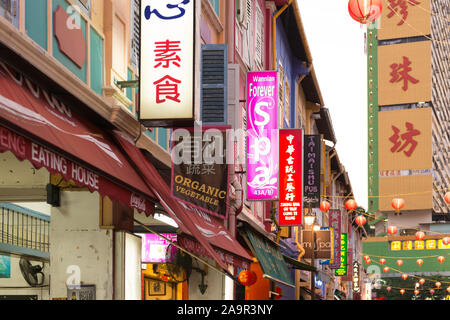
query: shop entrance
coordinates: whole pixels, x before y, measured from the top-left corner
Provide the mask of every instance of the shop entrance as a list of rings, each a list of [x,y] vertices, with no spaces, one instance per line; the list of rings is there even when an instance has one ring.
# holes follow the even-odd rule
[[[177,294],[177,284],[146,277],[144,279],[144,300],[176,300]]]

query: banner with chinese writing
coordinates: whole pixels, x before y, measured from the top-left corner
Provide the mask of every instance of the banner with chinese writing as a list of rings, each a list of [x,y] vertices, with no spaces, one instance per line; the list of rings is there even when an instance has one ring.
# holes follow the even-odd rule
[[[431,41],[420,41],[416,42],[378,46],[378,100],[380,106],[423,102],[427,102],[431,101],[431,77],[432,73],[431,66]]]
[[[334,240],[333,242],[334,246],[334,250],[333,257],[334,255],[333,263],[329,265],[331,269],[338,269],[340,266],[341,244],[341,214],[340,209],[330,209],[329,212],[329,226],[334,229],[334,234],[333,232]]]
[[[179,123],[192,122],[194,118],[195,83],[194,79],[195,51],[195,14],[196,0],[181,1],[161,0],[157,1],[147,0],[141,0],[140,37],[140,95],[139,118],[145,126],[157,125],[162,126]]]
[[[347,239],[347,233],[341,233],[341,242],[340,240],[341,248],[341,254],[340,261],[341,263],[339,269],[335,269],[335,276],[346,276],[347,274],[347,250],[348,246]]]
[[[280,169],[279,176],[279,190],[278,213],[279,226],[297,226],[302,224],[302,170],[303,172],[302,163],[303,157],[302,153],[303,137],[303,133],[302,129],[279,129],[279,165]]]
[[[303,173],[304,179],[303,198],[306,208],[319,208],[320,204],[320,189],[321,157],[321,143],[322,143],[320,135],[304,135],[304,162],[303,166],[304,170]]]
[[[227,217],[229,203],[228,198],[228,176],[229,168],[226,159],[226,147],[227,137],[226,126],[213,129],[204,125],[201,134],[193,134],[192,130],[189,130],[189,135],[184,136],[180,139],[173,142],[172,157],[172,173],[171,186],[172,196],[201,210],[223,219]],[[175,131],[174,137],[179,134]]]
[[[353,293],[359,293],[361,292],[360,281],[360,265],[358,261],[354,261],[353,264],[353,276],[352,287]]]
[[[393,39],[427,35],[431,34],[431,7],[430,0],[383,0],[383,8],[380,20],[380,26],[378,30],[378,40]]]
[[[278,132],[277,121],[278,117],[277,106],[277,71],[273,72],[249,72],[247,75],[247,200],[276,200],[278,196],[278,173],[279,169],[278,160]]]

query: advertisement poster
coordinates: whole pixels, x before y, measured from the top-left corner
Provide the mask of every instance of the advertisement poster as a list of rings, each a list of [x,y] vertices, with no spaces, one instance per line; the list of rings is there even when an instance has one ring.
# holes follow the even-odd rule
[[[165,263],[172,260],[175,256],[177,248],[174,246],[170,246],[170,252],[167,252],[167,248],[169,247],[170,243],[166,240],[162,238],[155,234],[147,233],[149,234],[139,234],[142,239],[142,263]],[[171,241],[176,242],[177,240],[177,234],[161,234],[166,238],[170,239]]]
[[[305,207],[310,208],[319,208],[320,204],[320,185],[321,181],[320,177],[321,169],[321,135],[304,135],[304,149],[303,172],[303,176],[305,177],[303,185],[304,185],[303,196]]]
[[[188,137],[184,137],[179,141],[174,141],[173,150],[181,157],[183,161],[172,161],[172,171],[171,188],[172,196],[203,211],[222,219],[226,219],[229,205],[228,198],[228,172],[229,168],[226,159],[226,126],[220,129],[203,126],[201,139],[197,139],[190,131]],[[184,157],[183,152],[189,154],[186,162]],[[181,153],[177,152],[182,149]]]
[[[303,134],[302,129],[281,129],[279,132],[279,163],[280,168],[279,177],[279,188],[278,217],[280,226],[297,226],[302,224],[302,156],[302,144]]]
[[[278,117],[277,106],[277,72],[249,72],[247,75],[247,200],[276,200],[278,196],[278,132],[277,121]]]
[[[322,260],[331,260],[332,256],[332,234],[331,230],[321,230],[317,231],[307,230],[302,230],[302,245],[305,250],[304,258],[308,259],[312,259],[314,249],[314,258]]]

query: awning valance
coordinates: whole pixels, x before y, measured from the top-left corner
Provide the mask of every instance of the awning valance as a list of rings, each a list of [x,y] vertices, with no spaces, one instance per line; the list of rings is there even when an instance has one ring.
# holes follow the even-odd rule
[[[11,68],[0,62],[0,152],[10,151],[21,161],[26,160],[30,161],[36,169],[44,167],[52,174],[59,174],[67,181],[74,181],[78,186],[86,187],[92,192],[97,191],[102,195],[121,202],[149,215],[154,212],[154,202],[156,198],[112,140],[105,132],[67,106],[59,101],[51,94]]]

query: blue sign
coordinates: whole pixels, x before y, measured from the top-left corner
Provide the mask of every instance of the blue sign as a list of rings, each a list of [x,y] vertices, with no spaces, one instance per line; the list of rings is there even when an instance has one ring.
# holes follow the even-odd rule
[[[146,20],[150,20],[152,13],[159,18],[165,20],[170,20],[179,18],[184,16],[185,12],[186,12],[185,8],[179,6],[189,4],[190,0],[185,0],[179,1],[175,4],[168,3],[168,1],[163,1],[159,0],[161,1],[155,2],[151,5],[147,5],[144,12]]]
[[[0,255],[0,278],[10,278],[11,274],[11,259],[10,255]]]

